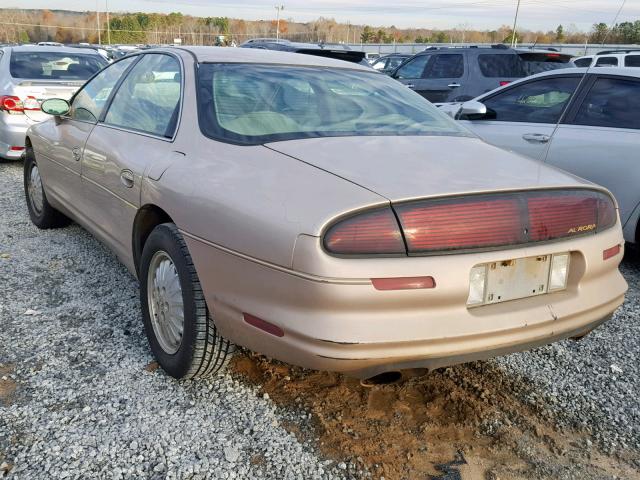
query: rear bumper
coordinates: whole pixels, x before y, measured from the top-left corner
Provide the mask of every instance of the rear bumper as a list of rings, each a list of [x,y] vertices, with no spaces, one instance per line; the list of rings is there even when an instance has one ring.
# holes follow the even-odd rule
[[[25,150],[12,150],[11,147],[25,147],[26,133],[28,129],[34,122],[30,121],[25,115],[10,115],[4,112],[0,112],[0,157],[7,159],[19,159]]]
[[[326,259],[330,263],[342,265],[334,271],[348,274],[339,278],[296,272],[260,263],[186,235],[187,243],[217,325],[223,335],[236,343],[274,358],[312,369],[337,371],[364,378],[389,370],[412,368],[436,368],[529,349],[565,338],[583,335],[607,320],[623,301],[627,285],[617,268],[623,253],[604,262],[602,250],[623,242],[619,228],[614,228],[597,235],[529,248],[461,255],[371,260]],[[550,294],[470,309],[466,307],[469,272],[478,263],[554,253],[572,251],[571,273],[567,290]],[[436,279],[436,288],[427,290],[376,291],[368,278],[431,275]],[[285,333],[282,337],[274,336],[244,322],[243,311],[278,326]],[[310,237],[297,244],[294,265],[301,254],[305,258],[321,255],[317,239]]]

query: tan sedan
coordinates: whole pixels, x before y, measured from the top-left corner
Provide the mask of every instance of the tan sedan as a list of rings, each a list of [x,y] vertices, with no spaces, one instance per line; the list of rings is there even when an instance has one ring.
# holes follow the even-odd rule
[[[233,343],[308,368],[341,371],[364,379],[417,367],[429,369],[535,347],[568,337],[580,337],[607,320],[623,300],[627,286],[618,269],[624,245],[615,201],[606,190],[570,175],[485,144],[418,95],[388,77],[361,66],[312,56],[248,49],[184,48],[149,50],[120,59],[92,78],[71,101],[47,100],[41,108],[55,117],[28,130],[25,187],[31,220],[40,228],[60,227],[73,219],[103,241],[140,280],[142,312],[151,348],[164,370],[178,378],[214,373],[225,364]]]

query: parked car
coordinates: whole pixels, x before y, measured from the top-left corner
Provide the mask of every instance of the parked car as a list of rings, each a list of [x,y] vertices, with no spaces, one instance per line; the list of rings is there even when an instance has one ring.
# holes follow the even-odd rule
[[[608,188],[615,196],[619,204],[625,239],[634,244],[640,241],[640,171],[638,165],[640,138],[640,69],[602,68],[595,69],[570,69],[539,74],[477,98],[461,107],[469,111],[485,108],[486,114],[470,113],[462,115],[463,123],[488,142],[550,164]]]
[[[509,83],[526,75],[523,64],[516,51],[501,44],[490,47],[430,47],[405,62],[390,75],[432,102],[447,102],[466,101],[495,88]]]
[[[565,68],[572,68],[575,66],[572,62],[573,55],[562,53],[552,49],[518,48],[516,51],[523,63],[524,72],[528,76],[547,71]]]
[[[68,98],[90,77],[108,63],[102,56],[93,50],[86,49],[45,46],[16,46],[0,48],[0,124],[0,159],[18,159],[23,155],[25,147],[25,134],[28,127],[49,117],[40,111],[40,102],[47,98],[57,97]]]
[[[352,50],[347,45],[337,44],[326,44],[322,43],[316,44],[293,42],[286,40],[253,39],[240,45],[241,48],[247,48],[272,50],[298,53],[336,59],[369,66],[367,61],[365,52]]]
[[[626,50],[615,50],[603,51],[595,55],[585,56],[577,58],[573,61],[576,67],[640,67],[640,49],[630,49]]]
[[[371,69],[331,59],[280,52],[206,47],[146,50],[116,61],[89,81],[70,101],[49,99],[41,107],[56,118],[29,128],[24,180],[28,208],[32,223],[41,228],[60,227],[74,219],[107,245],[139,279],[143,319],[152,350],[161,366],[175,378],[208,375],[224,365],[233,342],[271,357],[313,369],[341,371],[360,378],[392,378],[405,368],[434,368],[512,352],[584,334],[604,322],[621,303],[627,286],[619,270],[623,240],[614,200],[605,189],[485,143],[410,90]]]
[[[393,54],[385,55],[380,57],[374,61],[371,65],[373,69],[380,71],[384,73],[391,73],[397,69],[404,61],[413,55],[408,54],[394,53]]]

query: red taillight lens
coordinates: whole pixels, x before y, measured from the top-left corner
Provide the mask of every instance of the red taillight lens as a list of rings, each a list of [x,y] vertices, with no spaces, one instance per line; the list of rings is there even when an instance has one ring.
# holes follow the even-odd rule
[[[586,190],[562,191],[528,192],[463,197],[407,203],[395,207],[404,233],[409,253],[424,253],[497,247],[532,243],[595,233],[608,228],[615,224],[617,217],[613,201],[603,193]]]
[[[501,86],[505,86],[511,83],[511,81],[500,81],[499,84]]]
[[[519,243],[523,240],[523,230],[520,218],[520,206],[516,198],[498,198],[492,199],[456,199],[403,205],[396,208],[401,221],[409,252],[482,247]]]
[[[24,108],[23,103],[19,97],[13,96],[0,96],[0,110],[11,112],[23,112]]]
[[[404,243],[400,229],[394,214],[390,208],[382,209],[358,214],[338,222],[328,230],[324,237],[325,248],[330,252],[336,254],[356,255],[377,254],[406,254]]]

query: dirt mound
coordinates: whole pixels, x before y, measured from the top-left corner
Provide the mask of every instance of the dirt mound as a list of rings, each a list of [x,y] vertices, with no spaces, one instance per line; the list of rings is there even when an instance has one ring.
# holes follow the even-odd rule
[[[261,390],[282,405],[302,405],[313,413],[321,452],[332,458],[348,461],[355,471],[363,467],[376,476],[383,476],[387,479],[457,479],[563,478],[606,478],[616,476],[630,479],[631,470],[621,469],[602,455],[584,450],[586,439],[582,432],[556,432],[550,421],[516,398],[500,370],[487,364],[474,364],[445,369],[409,379],[396,384],[365,388],[356,380],[333,373],[308,371],[266,359],[257,354],[238,355],[233,364],[233,370],[250,381],[261,385]]]

